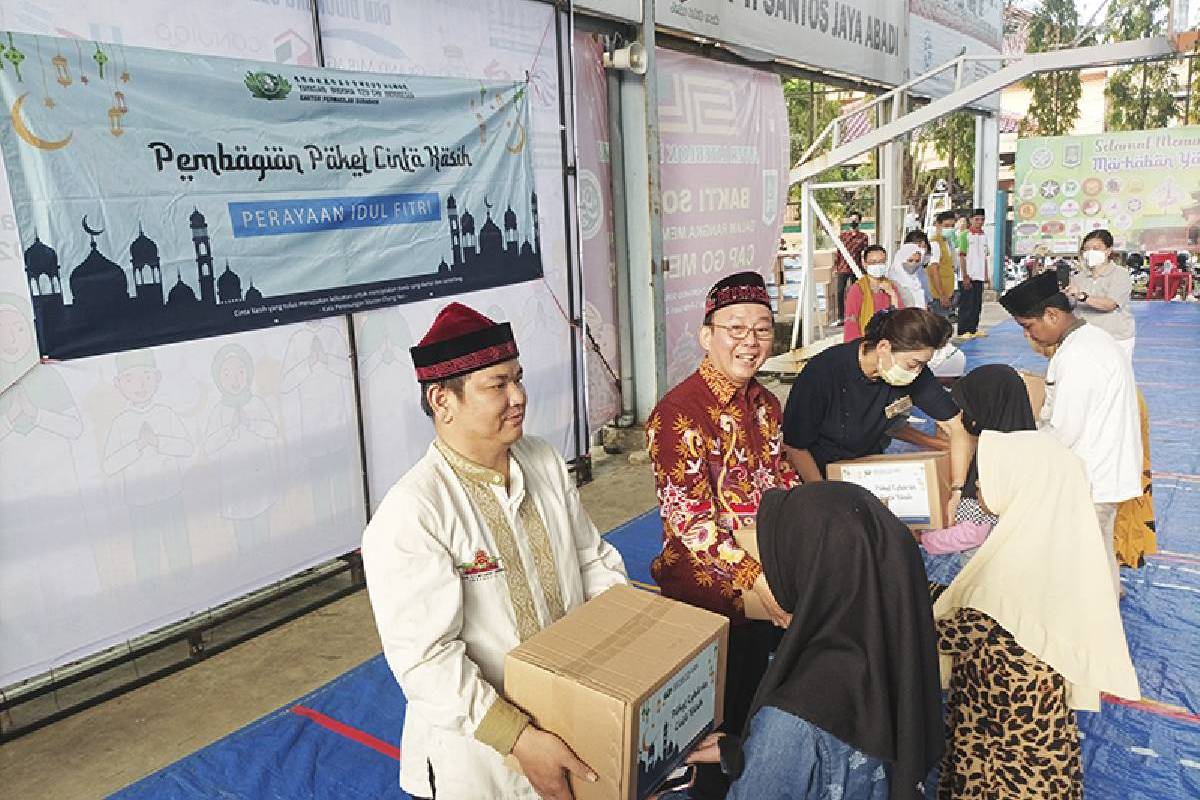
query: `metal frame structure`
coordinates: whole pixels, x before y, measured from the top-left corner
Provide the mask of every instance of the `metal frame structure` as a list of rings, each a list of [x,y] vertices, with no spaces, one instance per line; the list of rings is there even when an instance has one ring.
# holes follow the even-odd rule
[[[813,319],[816,302],[813,263],[815,252],[815,217],[858,278],[862,275],[858,265],[847,251],[813,194],[816,189],[848,189],[870,185],[879,188],[878,242],[892,243],[894,230],[892,194],[897,183],[894,147],[898,141],[917,129],[1037,73],[1164,59],[1177,55],[1171,41],[1165,36],[1011,57],[962,55],[882,94],[831,120],[813,141],[790,172],[789,185],[800,184],[804,274],[792,328],[791,351],[800,343],[808,347],[813,341]],[[821,174],[878,148],[881,177],[875,180],[816,182]],[[919,84],[953,69],[955,90],[916,109],[908,110],[913,91]],[[876,128],[849,141],[843,141],[844,124],[849,118],[874,110]],[[999,70],[965,83],[965,67],[979,62],[1004,64]]]
[[[353,551],[192,616],[64,666],[0,689],[0,744],[162,678],[365,588],[360,554]],[[577,205],[575,98],[566,83],[574,84],[573,57],[574,3],[544,0],[553,6],[563,193],[567,265],[567,300],[565,312],[572,332],[570,365],[573,418],[571,436],[575,457],[567,462],[578,483],[591,480],[583,348],[581,344],[583,297]],[[353,314],[342,316],[347,329],[349,362],[352,378],[362,495],[367,523],[372,514],[362,393]],[[92,693],[80,687],[110,670],[132,664],[134,677],[106,684]],[[319,3],[312,3],[311,16],[317,66],[325,66]],[[255,611],[267,619],[253,625],[243,619]],[[184,641],[188,648],[172,657],[167,653]],[[21,712],[44,703],[44,711]],[[226,635],[223,628],[238,629]]]

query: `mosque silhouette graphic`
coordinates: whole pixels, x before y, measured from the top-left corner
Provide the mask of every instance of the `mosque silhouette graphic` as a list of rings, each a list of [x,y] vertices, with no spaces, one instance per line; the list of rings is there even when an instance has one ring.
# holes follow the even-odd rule
[[[519,241],[518,215],[509,204],[503,216],[503,231],[492,217],[492,204],[484,198],[485,220],[476,232],[475,217],[450,194],[445,201],[450,250],[433,269],[395,279],[266,297],[249,275],[247,286],[226,257],[223,271],[216,275],[207,218],[195,207],[188,218],[195,272],[193,285],[179,266],[165,276],[157,244],[140,225],[137,237],[128,245],[130,272],[102,253],[95,238],[105,232],[90,226],[85,214],[81,227],[90,240],[86,256],[69,272],[70,303],[64,301],[59,253],[36,235],[24,254],[25,268],[42,354],[54,358],[72,358],[200,338],[460,293],[536,279],[543,275],[536,193],[530,193],[532,236]],[[345,296],[350,289],[390,289],[366,293],[360,309],[340,301],[335,311],[319,302],[324,297]]]

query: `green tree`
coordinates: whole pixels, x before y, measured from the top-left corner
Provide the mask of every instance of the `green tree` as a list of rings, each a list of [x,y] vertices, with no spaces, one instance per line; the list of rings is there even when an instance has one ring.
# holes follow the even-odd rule
[[[1183,114],[1184,124],[1191,125],[1200,123],[1200,42],[1197,42],[1187,59],[1186,70],[1187,74],[1185,106]]]
[[[794,78],[783,79],[783,89],[789,117],[791,165],[795,165],[816,138],[831,121],[842,113],[843,103],[837,98],[841,91],[818,82]],[[862,211],[867,217],[872,216],[874,189],[845,190],[825,189],[816,191],[815,196],[824,211],[835,221],[851,209]],[[875,156],[872,151],[866,163],[840,166],[827,171],[821,178],[826,181],[853,180],[875,177]],[[799,202],[799,186],[794,186],[789,196],[792,202]],[[818,155],[828,150],[825,146],[815,151]]]
[[[1171,62],[1145,62],[1116,70],[1110,75],[1105,92],[1107,103],[1106,124],[1107,130],[1142,130],[1167,126],[1179,113],[1175,93],[1180,89]],[[1123,41],[1152,36],[1165,35],[1170,0],[1111,0],[1105,24],[1108,41]]]
[[[948,191],[956,207],[963,207],[972,201],[974,188],[975,118],[970,112],[957,112],[941,118],[923,127],[915,137],[916,153],[908,164],[904,192],[905,202],[912,206],[920,216],[923,212],[925,201],[939,179],[946,181]],[[947,162],[945,167],[922,170],[920,154],[931,146],[935,153]]]
[[[1032,76],[1025,81],[1031,92],[1031,100],[1026,116],[1020,123],[1021,135],[1037,134],[1047,136],[1057,136],[1070,133],[1078,117],[1081,90],[1079,70],[1061,70]],[[1028,25],[1027,51],[1032,53],[1052,51],[1070,46],[1079,35],[1079,20],[1074,0],[1044,0]]]
[[[793,78],[783,80],[783,91],[788,110],[791,141],[791,165],[795,164],[811,144],[816,135],[833,119],[840,114],[840,104],[832,98],[832,93],[828,86],[812,81]]]

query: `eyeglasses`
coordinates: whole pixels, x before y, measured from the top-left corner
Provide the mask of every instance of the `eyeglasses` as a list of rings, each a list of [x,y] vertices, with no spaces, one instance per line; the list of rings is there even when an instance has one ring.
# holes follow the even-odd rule
[[[753,328],[743,325],[722,325],[713,323],[709,323],[710,328],[711,327],[724,329],[732,340],[743,340],[753,331],[755,338],[759,341],[771,341],[774,337],[774,327],[757,327]]]

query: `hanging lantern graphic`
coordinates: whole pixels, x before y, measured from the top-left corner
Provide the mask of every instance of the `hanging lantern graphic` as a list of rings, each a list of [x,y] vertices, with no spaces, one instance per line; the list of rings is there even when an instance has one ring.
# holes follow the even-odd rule
[[[124,132],[122,124],[122,119],[124,112],[115,106],[108,109],[108,115],[110,123],[110,133],[115,137],[121,136]]]
[[[104,72],[105,64],[109,61],[109,57],[101,49],[98,43],[97,44],[96,50],[92,57],[96,62],[98,66],[98,75],[102,80],[104,77]]]
[[[10,31],[8,35],[8,47],[4,57],[8,59],[13,66],[19,81],[23,81],[20,70],[20,65],[25,59],[25,54],[15,46],[13,39],[13,35]]]
[[[57,82],[64,87],[70,86],[73,82],[69,70],[69,63],[66,58],[59,54],[52,59],[52,63],[55,69]]]
[[[125,97],[124,93],[120,91],[116,91],[114,94],[114,99],[115,103],[114,108],[119,111],[119,113],[123,115],[129,111],[125,101]]]

